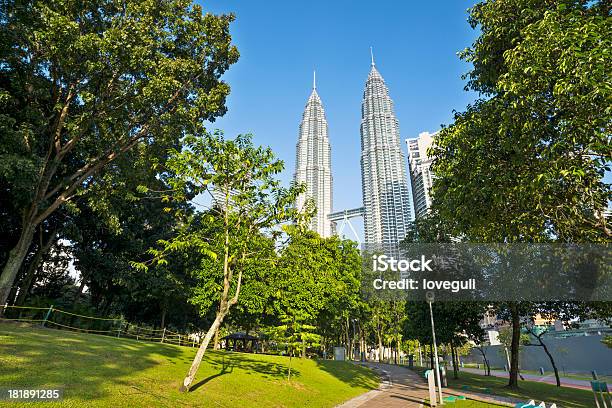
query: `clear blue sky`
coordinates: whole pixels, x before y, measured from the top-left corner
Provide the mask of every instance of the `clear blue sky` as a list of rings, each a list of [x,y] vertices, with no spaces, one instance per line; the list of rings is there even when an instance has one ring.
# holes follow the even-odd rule
[[[232,88],[228,101],[228,113],[210,127],[225,130],[227,137],[241,133],[253,133],[256,144],[269,145],[286,164],[283,180],[290,181],[293,176],[298,128],[305,103],[311,91],[312,73],[316,68],[318,90],[323,102],[329,126],[334,184],[334,210],[361,207],[360,144],[359,130],[361,98],[370,65],[369,46],[373,47],[377,68],[385,79],[395,104],[402,139],[415,137],[422,131],[434,131],[451,122],[453,110],[463,110],[476,96],[465,91],[461,75],[469,70],[469,65],[459,60],[457,52],[469,46],[477,35],[467,22],[467,9],[475,2],[459,0],[439,2],[357,1],[282,1],[212,0],[202,2],[204,10],[215,14],[233,12],[237,17],[230,31],[241,55],[239,62],[230,68],[224,78]]]

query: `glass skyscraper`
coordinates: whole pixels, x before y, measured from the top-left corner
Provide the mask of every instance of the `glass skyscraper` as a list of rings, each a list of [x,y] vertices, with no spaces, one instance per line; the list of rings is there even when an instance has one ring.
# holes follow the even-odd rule
[[[303,208],[307,198],[311,198],[316,206],[317,212],[309,227],[324,237],[330,237],[333,233],[333,227],[327,216],[332,212],[332,185],[331,162],[331,150],[328,137],[328,127],[322,103],[316,89],[316,81],[313,76],[313,87],[312,92],[307,102],[299,129],[299,137],[296,148],[296,165],[294,180],[299,183],[305,183],[307,187],[306,193],[299,196],[297,202],[297,208]]]
[[[363,95],[361,114],[361,155],[362,189],[364,209],[365,245],[373,245],[396,246],[406,235],[411,216],[405,158],[401,149],[399,124],[394,112],[394,107],[384,80],[376,68],[372,56],[372,64]]]
[[[432,203],[430,191],[433,181],[433,175],[431,171],[432,158],[427,154],[427,150],[430,148],[437,133],[431,134],[428,132],[421,132],[418,138],[406,140],[408,150],[409,164],[415,219],[424,216],[428,211]]]

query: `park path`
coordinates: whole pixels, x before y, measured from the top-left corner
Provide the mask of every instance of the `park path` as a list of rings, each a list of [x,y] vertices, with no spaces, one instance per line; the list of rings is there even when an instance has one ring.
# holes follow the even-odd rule
[[[589,381],[565,377],[561,377],[560,379],[562,386],[570,388],[585,389],[591,390],[591,386]],[[552,384],[556,384],[556,380],[553,374],[543,376],[534,374],[520,373],[527,380]],[[491,370],[491,376],[508,378],[508,374],[506,371],[498,370]],[[465,368],[461,368],[461,371],[483,375],[483,369]]]
[[[397,407],[408,408],[417,408],[422,407],[422,401],[428,397],[428,393],[426,384],[417,374],[406,368],[398,366],[380,363],[361,363],[375,370],[381,374],[381,388],[371,391],[348,401],[336,408],[381,408],[385,407],[393,408]]]
[[[381,386],[377,389],[352,399],[336,407],[338,408],[420,408],[424,406],[423,401],[428,398],[428,389],[425,380],[411,370],[401,366],[372,362],[367,363],[358,363],[374,369],[381,375]],[[519,400],[512,398],[479,394],[471,392],[459,391],[454,389],[444,388],[443,395],[464,395],[471,399],[493,403],[499,406],[506,406],[513,407]]]

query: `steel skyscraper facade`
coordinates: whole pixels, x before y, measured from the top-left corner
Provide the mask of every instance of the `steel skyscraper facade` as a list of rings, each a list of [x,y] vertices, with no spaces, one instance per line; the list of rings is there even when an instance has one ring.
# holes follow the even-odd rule
[[[394,112],[394,106],[383,78],[376,68],[372,57],[371,69],[364,89],[361,112],[362,116],[360,131],[361,135],[361,155],[362,189],[364,209],[365,244],[382,244],[386,246],[396,246],[406,235],[411,216],[405,158],[401,149],[399,124]]]
[[[322,103],[316,89],[316,80],[313,76],[313,88],[304,110],[301,123],[299,127],[299,137],[296,148],[296,164],[294,180],[299,183],[305,183],[307,187],[306,193],[299,196],[297,200],[297,208],[303,208],[307,198],[311,198],[316,206],[317,212],[310,225],[310,229],[314,230],[324,237],[329,237],[334,233],[332,223],[328,217],[332,210],[332,185],[331,162],[331,150],[328,137],[328,127]]]

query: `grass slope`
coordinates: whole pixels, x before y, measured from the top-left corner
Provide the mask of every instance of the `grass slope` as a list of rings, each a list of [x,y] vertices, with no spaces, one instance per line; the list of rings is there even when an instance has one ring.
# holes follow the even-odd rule
[[[448,376],[448,383],[450,388],[460,391],[462,386],[467,385],[471,387],[471,391],[476,392],[485,388],[491,389],[493,395],[510,397],[525,401],[533,399],[538,402],[545,401],[548,405],[554,402],[561,407],[566,408],[590,408],[594,406],[594,399],[591,391],[565,387],[557,387],[554,385],[530,381],[519,381],[519,390],[512,390],[506,387],[508,380],[507,378],[480,375],[460,371],[459,375],[459,379],[453,379],[452,369],[447,372]],[[423,369],[414,369],[422,376]]]
[[[292,381],[285,380],[289,361],[286,357],[238,353],[208,352],[198,372],[192,391],[184,394],[178,392],[178,388],[195,354],[195,349],[168,345],[48,329],[32,328],[0,322],[0,387],[23,388],[64,388],[64,400],[60,403],[44,403],[45,407],[246,407],[331,407],[378,386],[378,377],[371,370],[345,362],[292,359]],[[13,408],[41,404],[9,402],[4,404]]]

